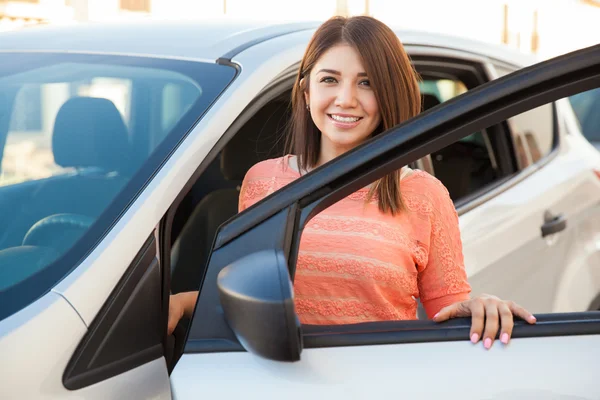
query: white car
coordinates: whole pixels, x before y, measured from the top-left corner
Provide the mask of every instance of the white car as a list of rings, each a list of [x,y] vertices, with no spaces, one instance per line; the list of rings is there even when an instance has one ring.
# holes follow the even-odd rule
[[[38,28],[0,34],[0,399],[163,399],[230,398],[343,399],[384,398],[513,399],[600,399],[595,373],[600,357],[600,311],[600,238],[600,154],[584,139],[567,97],[600,86],[600,45],[535,65],[528,58],[493,46],[439,35],[397,31],[422,79],[425,112],[296,181],[237,216],[239,185],[249,167],[260,160],[281,155],[290,91],[304,50],[318,23],[260,25],[255,23],[142,22]],[[437,176],[447,187],[458,209],[467,271],[475,293],[487,292],[516,301],[539,315],[536,326],[518,322],[509,346],[497,342],[490,351],[469,342],[470,319],[456,319],[439,325],[426,320],[371,323],[343,326],[299,326],[294,312],[291,281],[301,227],[313,214],[389,171],[408,164]],[[166,330],[169,292],[200,289],[195,315],[168,337]]]

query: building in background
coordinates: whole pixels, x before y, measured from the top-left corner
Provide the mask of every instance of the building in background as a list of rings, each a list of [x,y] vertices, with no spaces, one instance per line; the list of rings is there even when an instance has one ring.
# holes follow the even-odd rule
[[[63,23],[73,20],[74,9],[70,6],[69,1],[61,0],[0,0],[0,31],[19,29],[27,26],[51,23]]]

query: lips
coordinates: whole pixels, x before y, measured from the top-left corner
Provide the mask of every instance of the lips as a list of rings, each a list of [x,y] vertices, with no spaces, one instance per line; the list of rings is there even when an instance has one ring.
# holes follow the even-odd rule
[[[355,127],[361,123],[362,117],[358,117],[349,115],[331,114],[327,114],[330,121],[336,127],[342,129],[351,129]]]

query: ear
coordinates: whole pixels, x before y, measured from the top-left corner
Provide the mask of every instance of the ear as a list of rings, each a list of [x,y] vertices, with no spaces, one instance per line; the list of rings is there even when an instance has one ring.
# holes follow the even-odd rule
[[[302,88],[306,105],[309,105],[309,94],[307,88],[306,81],[306,77],[304,77],[300,80],[299,84],[299,87]]]

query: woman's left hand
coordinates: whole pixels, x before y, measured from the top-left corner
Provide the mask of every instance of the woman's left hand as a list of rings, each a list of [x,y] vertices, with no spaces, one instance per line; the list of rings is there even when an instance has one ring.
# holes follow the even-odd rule
[[[476,344],[481,338],[486,349],[490,349],[492,345],[501,326],[500,341],[507,345],[511,337],[514,324],[513,315],[521,318],[531,324],[535,323],[536,319],[531,313],[515,303],[511,301],[505,301],[495,296],[483,294],[469,300],[453,304],[444,308],[432,318],[436,322],[441,322],[453,318],[472,316],[472,322],[470,334],[471,342]]]

